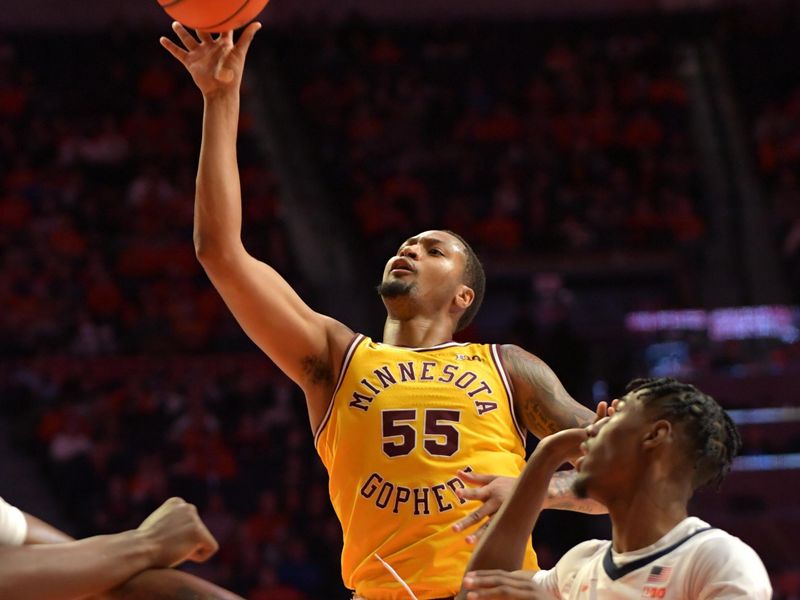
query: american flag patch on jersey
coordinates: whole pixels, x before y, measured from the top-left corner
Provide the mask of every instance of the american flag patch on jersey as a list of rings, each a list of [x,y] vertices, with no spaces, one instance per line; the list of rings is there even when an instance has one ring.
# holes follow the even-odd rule
[[[651,570],[648,576],[647,581],[649,583],[664,583],[668,580],[670,576],[672,571],[672,567],[668,567],[654,566]]]

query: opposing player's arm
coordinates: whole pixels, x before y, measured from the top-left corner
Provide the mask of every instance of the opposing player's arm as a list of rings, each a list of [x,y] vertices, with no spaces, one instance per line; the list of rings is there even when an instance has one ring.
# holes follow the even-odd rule
[[[183,599],[212,600],[242,600],[240,597],[211,583],[181,571],[161,568],[145,570],[134,575],[114,589],[93,595],[91,600],[135,600],[143,598],[150,600],[179,600]],[[76,541],[72,537],[44,521],[27,513],[23,513],[27,524],[26,545],[35,544],[61,544]],[[56,559],[72,552],[77,547],[73,544],[61,547],[61,554],[55,554]],[[36,573],[36,578],[45,580],[49,586],[53,582],[43,575],[49,573],[45,570]],[[27,555],[11,549],[8,554],[14,560]],[[18,584],[26,586],[31,584],[28,581],[19,580]],[[97,592],[102,588],[92,586],[85,588]],[[111,571],[111,581],[117,581],[117,575]],[[70,585],[80,586],[80,582],[71,582]],[[138,568],[135,562],[130,567]],[[112,536],[105,536],[108,541]],[[109,546],[103,546],[104,551]],[[91,579],[97,579],[91,574]],[[53,591],[48,587],[48,593]]]
[[[540,439],[561,430],[576,427],[584,427],[594,422],[596,414],[573,399],[565,389],[556,375],[543,360],[515,345],[504,345],[499,348],[512,385],[516,412],[525,427]]]
[[[214,285],[246,333],[286,374],[303,388],[309,398],[326,399],[326,394],[314,393],[321,387],[326,391],[331,387],[338,358],[354,334],[344,325],[311,309],[276,271],[247,252],[241,240],[242,208],[236,145],[240,106],[240,89],[246,55],[259,24],[250,24],[234,45],[232,31],[214,38],[209,34],[199,33],[197,38],[177,23],[172,26],[182,45],[161,38],[162,45],[185,66],[203,95],[204,107],[202,138],[196,186],[194,222],[194,243],[197,256]],[[309,406],[314,422],[316,407]]]
[[[27,531],[24,544],[40,544],[61,543],[75,541],[72,537],[40,519],[27,513],[23,513],[27,526]]]
[[[149,569],[138,574],[120,586],[91,600],[242,600],[241,597],[204,580],[185,572],[172,569]]]
[[[559,471],[554,474],[549,483],[547,494],[544,503],[544,508],[550,509],[565,510],[587,514],[608,514],[608,508],[594,500],[586,498],[577,498],[573,490],[573,483],[577,475],[577,471],[573,470]]]

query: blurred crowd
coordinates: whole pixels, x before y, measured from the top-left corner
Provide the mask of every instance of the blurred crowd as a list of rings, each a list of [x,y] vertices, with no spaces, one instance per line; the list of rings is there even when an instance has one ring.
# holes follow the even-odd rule
[[[771,225],[778,241],[780,254],[795,299],[800,301],[800,86],[795,86],[778,98],[767,102],[753,123],[753,137],[756,148],[758,163],[764,181],[769,204],[769,213],[772,217]]]
[[[657,251],[698,245],[706,228],[694,154],[688,127],[687,92],[676,72],[671,44],[655,33],[615,34],[549,32],[505,25],[415,31],[388,28],[367,28],[354,21],[349,27],[327,33],[293,34],[283,66],[297,93],[333,196],[351,210],[360,236],[385,252],[395,250],[388,242],[402,234],[441,226],[461,233],[485,254],[523,254],[546,255]]]
[[[800,23],[800,6],[795,2],[779,2],[771,10],[750,12],[733,16],[726,24],[724,46],[737,97],[752,145],[752,153],[765,197],[767,212],[770,218],[768,234],[774,238],[794,300],[800,303],[800,169],[800,84],[796,68],[784,58],[800,52],[800,39],[797,34]]]
[[[193,194],[202,106],[200,96],[188,77],[168,62],[174,60],[155,44],[137,43],[137,53],[130,53],[125,38],[94,37],[71,40],[47,37],[25,46],[7,38],[0,46],[0,177],[0,354],[15,356],[64,352],[87,356],[135,353],[206,352],[213,348],[242,347],[242,337],[195,259],[192,243]],[[240,160],[246,205],[247,243],[255,253],[267,253],[275,266],[291,276],[291,266],[280,221],[277,185],[264,157],[255,153],[248,114],[243,115]]]

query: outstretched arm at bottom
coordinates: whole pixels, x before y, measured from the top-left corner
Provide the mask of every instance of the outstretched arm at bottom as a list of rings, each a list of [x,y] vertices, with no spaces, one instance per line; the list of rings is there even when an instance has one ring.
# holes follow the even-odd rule
[[[241,597],[204,580],[184,572],[171,569],[150,569],[135,576],[124,584],[102,596],[102,600],[242,600]]]
[[[56,544],[41,544],[16,547],[0,547],[0,600],[34,600],[45,598],[52,600],[65,600],[98,594],[120,584],[139,572],[151,566],[156,550],[145,534],[137,531],[130,531],[119,534],[92,537],[83,540]]]

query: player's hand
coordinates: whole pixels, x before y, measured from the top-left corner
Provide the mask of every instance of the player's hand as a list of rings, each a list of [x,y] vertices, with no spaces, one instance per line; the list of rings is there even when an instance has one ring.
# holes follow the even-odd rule
[[[467,573],[463,580],[462,589],[467,591],[466,600],[552,600],[552,596],[545,590],[533,583],[529,575],[499,570],[481,570]]]
[[[459,532],[479,523],[485,519],[486,521],[480,528],[466,537],[466,541],[471,544],[476,542],[488,527],[488,517],[496,513],[504,501],[511,495],[513,488],[516,483],[516,478],[470,472],[459,470],[458,475],[464,482],[478,487],[459,489],[455,491],[458,496],[466,500],[477,500],[483,503],[479,508],[453,525],[453,530]]]
[[[187,503],[179,498],[170,498],[143,521],[137,530],[145,535],[154,547],[153,567],[173,567],[187,560],[203,562],[217,552],[218,544],[199,517],[195,506]]]
[[[161,45],[183,64],[202,93],[206,96],[229,89],[238,90],[242,77],[246,55],[255,34],[261,27],[261,23],[255,22],[246,27],[234,45],[232,30],[213,37],[210,33],[196,32],[197,38],[178,22],[173,22],[172,28],[179,38],[182,46],[165,37],[160,38]]]
[[[607,417],[611,417],[615,414],[619,399],[615,399],[609,404],[608,402],[604,401],[599,402],[596,409],[596,418],[595,423],[596,423]]]
[[[534,459],[534,456],[539,456],[553,462],[556,468],[564,463],[577,461],[583,454],[582,444],[589,439],[592,428],[601,427],[609,417],[604,418],[587,427],[566,429],[547,436],[540,441],[529,461]]]

